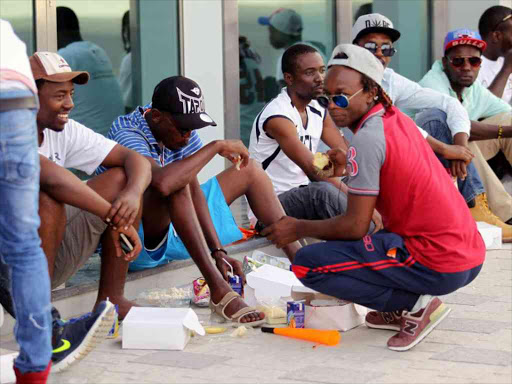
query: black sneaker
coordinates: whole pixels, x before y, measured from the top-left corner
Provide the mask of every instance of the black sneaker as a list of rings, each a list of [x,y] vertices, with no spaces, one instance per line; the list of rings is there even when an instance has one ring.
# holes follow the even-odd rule
[[[103,301],[98,306],[96,310],[89,315],[72,322],[64,322],[54,317],[52,343],[53,347],[52,364],[52,372],[59,372],[68,368],[69,366],[83,358],[106,338],[113,324],[115,314],[114,305],[108,301]]]

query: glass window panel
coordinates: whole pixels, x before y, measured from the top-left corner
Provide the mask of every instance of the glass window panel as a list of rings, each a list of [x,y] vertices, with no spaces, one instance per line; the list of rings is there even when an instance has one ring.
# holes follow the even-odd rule
[[[57,39],[58,51],[70,65],[73,70],[81,70],[89,72],[91,79],[87,84],[75,86],[74,108],[69,117],[106,136],[114,119],[125,112],[125,104],[119,82],[119,77],[121,62],[126,54],[121,32],[123,14],[129,9],[129,0],[58,0],[57,5]]]
[[[393,23],[395,28],[401,32],[401,36],[395,45],[398,51],[393,58],[389,66],[402,75],[414,81],[419,81],[430,68],[431,64],[431,24],[430,0],[373,0],[373,12],[380,13],[389,18]]]
[[[4,19],[10,22],[15,32],[20,39],[25,42],[27,49],[27,55],[33,55],[35,48],[33,13],[33,0],[0,0],[0,18]]]
[[[248,145],[252,125],[256,116],[263,107],[265,102],[269,100],[279,92],[282,85],[282,73],[280,69],[280,59],[286,48],[297,42],[305,42],[316,47],[322,54],[326,63],[335,44],[334,1],[328,0],[238,0],[239,12],[240,78],[240,101],[241,139]],[[271,27],[259,23],[259,17],[268,17],[279,8],[284,8],[295,11],[288,13],[289,17],[282,20],[281,31],[272,31],[271,37]],[[296,33],[294,37],[289,33],[298,32],[301,28],[301,33]]]

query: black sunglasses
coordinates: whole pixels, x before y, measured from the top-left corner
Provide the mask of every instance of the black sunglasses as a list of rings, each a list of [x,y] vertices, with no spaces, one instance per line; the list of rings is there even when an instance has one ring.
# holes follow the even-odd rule
[[[363,47],[375,55],[380,47],[383,56],[388,57],[392,57],[398,51],[390,44],[383,44],[379,47],[376,43],[372,42],[369,42],[365,44],[364,43]]]
[[[480,57],[472,56],[460,56],[452,58],[448,58],[449,62],[451,63],[453,67],[458,68],[462,67],[465,63],[466,59],[472,67],[477,68],[481,66],[482,60]]]

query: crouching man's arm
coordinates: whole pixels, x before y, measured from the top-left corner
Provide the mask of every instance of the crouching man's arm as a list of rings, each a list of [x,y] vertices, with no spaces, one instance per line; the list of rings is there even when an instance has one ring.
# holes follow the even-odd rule
[[[271,241],[279,248],[298,240],[306,237],[310,237],[325,240],[359,240],[363,238],[368,231],[377,200],[377,196],[365,196],[348,193],[348,204],[346,216],[339,216],[325,220],[300,220],[286,216],[277,222],[265,228],[261,233]]]
[[[40,155],[40,188],[53,199],[60,202],[80,208],[106,220],[111,209],[112,205],[87,185],[66,169],[53,163],[45,157]],[[118,231],[113,231],[114,240],[114,244],[116,248],[116,256],[121,257],[124,255],[125,260],[130,261],[136,258],[142,249],[140,240],[135,229],[131,225],[126,229],[118,227]],[[119,233],[123,233],[127,236],[134,248],[133,250],[125,255],[121,248],[119,237]]]
[[[120,167],[124,169],[127,179],[126,185],[113,202],[105,218],[109,222],[113,223],[116,227],[122,227],[126,229],[133,224],[139,211],[142,195],[150,183],[151,179],[151,168],[150,161],[136,152],[121,145],[117,144],[109,153],[102,163],[102,165],[108,168],[115,167]]]

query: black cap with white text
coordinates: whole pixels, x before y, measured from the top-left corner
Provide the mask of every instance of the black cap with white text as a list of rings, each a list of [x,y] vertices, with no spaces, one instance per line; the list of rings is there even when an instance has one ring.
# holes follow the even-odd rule
[[[207,126],[215,126],[217,125],[209,115],[205,111],[205,105],[202,92],[198,84],[192,80],[182,76],[173,76],[163,80],[155,87],[152,99],[152,108],[171,113],[173,118],[181,129],[186,130],[191,130],[203,128]]]

